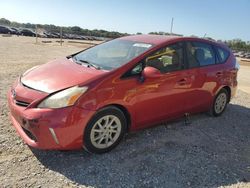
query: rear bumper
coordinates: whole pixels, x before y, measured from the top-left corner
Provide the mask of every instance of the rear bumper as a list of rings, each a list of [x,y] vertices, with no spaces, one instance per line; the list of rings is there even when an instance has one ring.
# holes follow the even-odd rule
[[[31,108],[21,107],[15,104],[10,91],[8,93],[8,103],[10,110],[10,117],[13,125],[18,133],[27,144],[32,147],[40,149],[61,149],[59,150],[77,149],[81,148],[83,144],[83,138],[84,130],[90,118],[94,115],[95,111],[86,110],[75,106],[58,109],[47,109]]]

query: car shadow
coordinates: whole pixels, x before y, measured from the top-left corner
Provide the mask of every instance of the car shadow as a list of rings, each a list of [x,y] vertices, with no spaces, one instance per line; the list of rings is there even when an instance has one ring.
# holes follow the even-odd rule
[[[44,166],[65,176],[74,182],[78,185],[92,186],[97,187],[216,187],[236,184],[239,182],[248,182],[250,177],[250,109],[245,107],[234,104],[229,104],[227,109],[221,117],[213,118],[204,113],[191,116],[191,124],[187,126],[184,123],[184,119],[126,135],[124,139],[119,146],[112,151],[101,155],[90,154],[84,151],[70,151],[66,152],[54,151],[43,151],[32,149],[32,151],[37,158]]]

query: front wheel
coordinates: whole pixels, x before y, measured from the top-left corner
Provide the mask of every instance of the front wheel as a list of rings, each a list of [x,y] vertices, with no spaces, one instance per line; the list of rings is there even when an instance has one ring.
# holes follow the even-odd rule
[[[84,133],[84,148],[88,151],[92,153],[102,153],[107,152],[111,150],[116,146],[117,146],[120,141],[122,138],[126,130],[127,124],[126,118],[121,110],[115,107],[111,106],[112,107],[107,107],[102,109],[98,111],[90,121],[87,126]]]
[[[216,116],[216,117],[221,115],[223,113],[227,106],[228,100],[229,102],[228,97],[229,97],[228,92],[225,88],[221,89],[219,93],[216,96],[214,100],[213,105],[211,111],[211,115]]]

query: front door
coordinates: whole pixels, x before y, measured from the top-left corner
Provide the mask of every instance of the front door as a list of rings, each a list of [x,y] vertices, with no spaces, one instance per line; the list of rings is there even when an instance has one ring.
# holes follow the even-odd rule
[[[182,115],[186,111],[186,107],[185,103],[187,99],[185,95],[186,89],[190,87],[190,76],[189,78],[185,71],[184,58],[184,47],[183,43],[175,43],[162,48],[146,58],[145,58],[144,62],[145,66],[150,66],[158,69],[161,73],[160,77],[156,78],[145,78],[144,82],[138,84],[136,88],[136,101],[135,105],[136,111],[136,124],[140,127],[145,127],[154,123],[157,123],[171,118],[175,118]]]

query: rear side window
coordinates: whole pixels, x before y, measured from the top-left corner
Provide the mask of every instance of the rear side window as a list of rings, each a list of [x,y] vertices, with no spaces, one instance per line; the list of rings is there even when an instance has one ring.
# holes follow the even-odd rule
[[[187,55],[189,66],[190,68],[206,66],[215,64],[216,60],[216,57],[213,49],[211,45],[201,42],[187,42]]]
[[[218,52],[219,59],[219,63],[223,63],[226,62],[226,61],[228,58],[230,54],[230,52],[222,48],[218,47],[216,47],[216,48]]]

